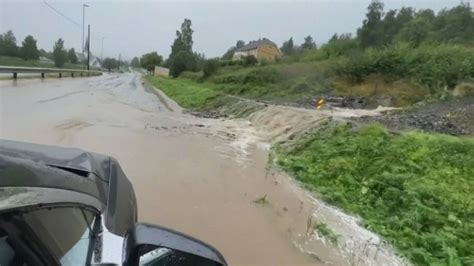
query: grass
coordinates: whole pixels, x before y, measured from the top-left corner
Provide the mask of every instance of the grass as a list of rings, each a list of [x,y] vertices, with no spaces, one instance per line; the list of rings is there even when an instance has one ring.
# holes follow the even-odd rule
[[[218,72],[205,80],[200,72],[183,72],[178,79],[187,79],[193,81],[197,84],[204,84],[209,88],[219,93],[233,95],[256,100],[261,100],[276,103],[287,103],[308,104],[314,98],[330,94],[338,96],[364,96],[375,102],[371,105],[379,105],[375,100],[388,98],[393,106],[407,106],[425,99],[430,95],[430,90],[425,86],[417,84],[408,79],[391,77],[379,74],[372,74],[365,76],[359,81],[355,81],[351,78],[336,73],[341,67],[342,58],[331,58],[316,62],[295,62],[251,67],[233,66],[221,67]]]
[[[248,67],[246,68],[233,66],[221,68],[218,73],[205,81],[205,83],[212,84],[216,90],[226,94],[234,95],[252,99],[276,102],[309,102],[316,96],[328,92],[330,89],[329,78],[321,68],[317,64],[307,63],[296,63],[292,64],[281,64],[262,66]]]
[[[53,68],[57,68],[54,64],[53,62],[42,61],[38,60],[25,60],[21,58],[15,57],[0,56],[0,65],[3,66],[11,66],[32,67],[36,67]],[[66,63],[63,67],[63,68],[68,69],[82,69],[82,65],[80,64],[76,64]]]
[[[393,136],[380,126],[371,125],[354,130],[347,125],[331,123],[313,135],[299,141],[291,146],[275,146],[274,151],[278,164],[284,169],[292,174],[308,188],[320,194],[322,199],[362,218],[366,227],[384,237],[403,255],[418,265],[474,265],[474,161],[474,139],[411,132]]]
[[[174,100],[181,106],[185,108],[192,109],[197,109],[202,108],[210,104],[219,98],[220,94],[205,84],[196,83],[190,80],[184,79],[175,79],[163,77],[159,77],[147,76],[148,81],[149,81],[156,87],[163,91],[166,95]]]
[[[314,227],[314,228],[319,235],[324,238],[328,240],[331,244],[336,245],[338,244],[338,240],[339,236],[331,229],[326,225],[328,224],[320,223],[316,223]]]

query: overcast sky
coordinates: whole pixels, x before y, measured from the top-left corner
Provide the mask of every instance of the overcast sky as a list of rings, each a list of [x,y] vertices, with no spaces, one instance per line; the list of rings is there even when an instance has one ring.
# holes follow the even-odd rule
[[[91,23],[91,51],[100,57],[101,51],[102,37],[105,37],[104,42],[103,55],[116,57],[121,53],[123,58],[129,58],[151,51],[155,51],[167,57],[176,32],[184,18],[191,18],[193,25],[194,51],[203,52],[209,57],[220,56],[239,39],[247,41],[265,37],[279,44],[293,36],[296,43],[301,43],[304,36],[311,35],[318,44],[325,42],[335,33],[354,33],[361,24],[370,0],[355,0],[269,1],[265,0],[243,1],[220,0],[216,1],[136,1],[96,0],[83,1],[69,0],[0,0],[0,33],[12,29],[20,45],[25,36],[32,34],[38,41],[38,46],[47,50],[52,50],[54,41],[61,37],[68,48],[74,47],[77,51],[81,51],[82,29],[82,4],[87,3],[90,7],[86,8],[86,25]],[[385,0],[385,10],[397,9],[403,6],[411,6],[417,8],[430,8],[436,11],[446,7],[451,7],[458,4],[459,0],[444,1],[414,0],[405,0],[391,1]],[[48,4],[68,17],[72,22],[63,17],[50,8]]]

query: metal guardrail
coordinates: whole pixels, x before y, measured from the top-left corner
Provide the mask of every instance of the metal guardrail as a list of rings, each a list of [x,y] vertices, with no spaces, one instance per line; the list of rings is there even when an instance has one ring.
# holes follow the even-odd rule
[[[48,68],[26,67],[1,66],[0,67],[0,73],[9,73],[13,74],[13,79],[17,79],[19,73],[34,73],[41,74],[41,78],[44,78],[46,73],[58,73],[60,79],[64,74],[68,74],[72,77],[74,77],[76,73],[79,76],[93,76],[100,75],[103,73],[100,71],[89,70],[75,69],[70,69]]]

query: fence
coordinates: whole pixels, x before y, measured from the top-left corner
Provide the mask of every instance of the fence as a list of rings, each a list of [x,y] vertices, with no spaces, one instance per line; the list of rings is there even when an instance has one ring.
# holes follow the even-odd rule
[[[0,66],[0,73],[9,73],[13,75],[13,79],[17,79],[19,74],[41,74],[41,78],[44,78],[46,73],[50,74],[51,73],[57,73],[60,79],[64,74],[73,77],[76,75],[79,76],[95,76],[103,74],[101,71],[88,70],[76,69],[70,69],[48,68],[24,67]]]

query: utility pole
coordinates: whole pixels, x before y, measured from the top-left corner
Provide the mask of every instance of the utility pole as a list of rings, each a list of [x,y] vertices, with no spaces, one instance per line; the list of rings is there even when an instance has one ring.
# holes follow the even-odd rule
[[[82,34],[82,41],[81,46],[82,50],[82,54],[84,57],[84,45],[85,47],[84,40],[85,20],[85,8],[90,6],[86,5],[88,4],[83,4],[83,13]]]
[[[91,41],[90,36],[90,24],[88,24],[88,31],[87,52],[87,70],[91,69],[90,68],[90,39]]]

